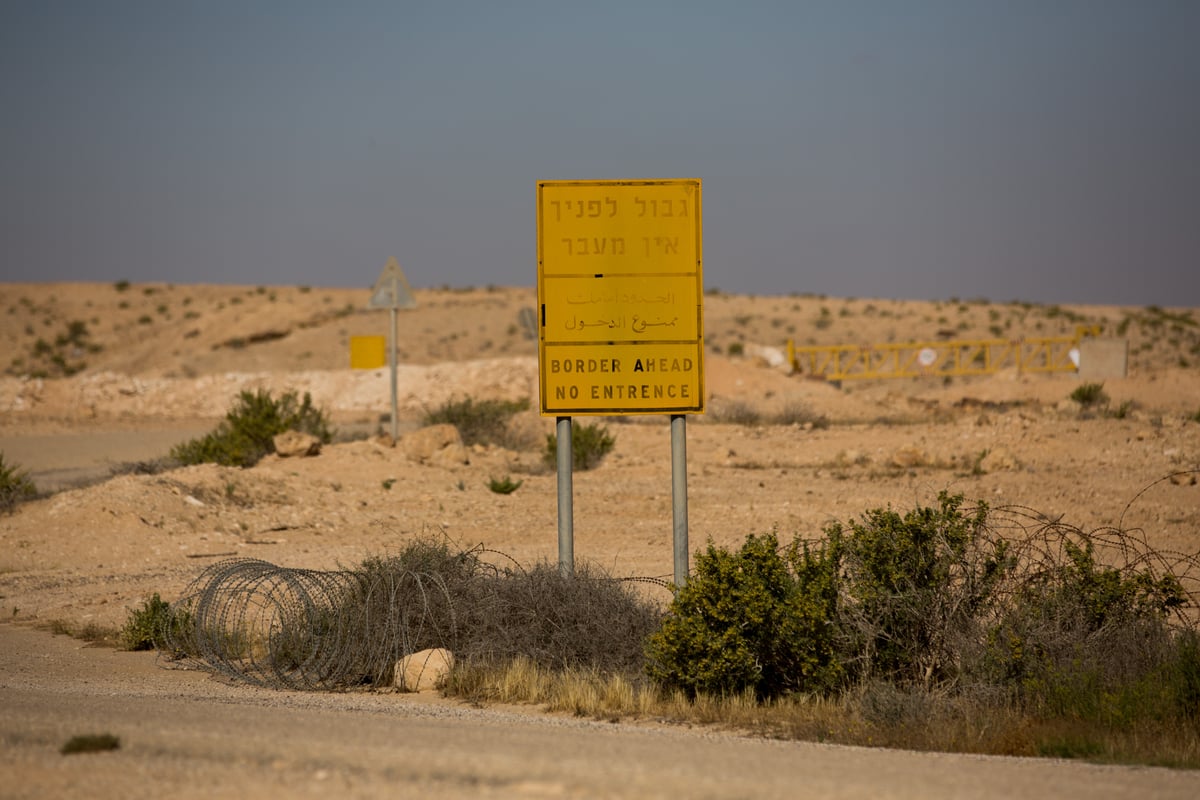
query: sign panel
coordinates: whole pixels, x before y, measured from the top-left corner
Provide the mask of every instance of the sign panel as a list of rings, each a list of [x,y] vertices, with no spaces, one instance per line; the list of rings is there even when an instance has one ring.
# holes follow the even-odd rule
[[[699,413],[704,411],[702,283],[701,183],[697,179],[676,180],[584,181],[539,181],[537,188],[538,240],[539,359],[542,414],[548,415],[598,414]]]
[[[350,336],[350,363],[351,369],[362,369],[371,370],[380,368],[386,365],[387,361],[386,352],[386,338],[382,336]]]
[[[391,257],[387,262],[372,290],[368,306],[374,309],[410,309],[416,307],[416,302],[406,278],[395,257]]]

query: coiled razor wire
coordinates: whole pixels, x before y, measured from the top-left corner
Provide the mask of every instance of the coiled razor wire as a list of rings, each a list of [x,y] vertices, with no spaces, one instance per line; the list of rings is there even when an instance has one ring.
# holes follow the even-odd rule
[[[404,567],[397,559],[373,560],[357,570],[322,571],[281,567],[258,559],[231,559],[209,566],[171,607],[171,615],[160,632],[167,653],[177,660],[259,686],[305,690],[335,690],[363,684],[390,685],[398,659],[427,648],[446,648],[457,655],[490,656],[540,655],[542,661],[572,663],[560,653],[590,647],[592,660],[608,658],[603,631],[581,631],[581,621],[557,618],[553,600],[554,584],[592,586],[591,613],[608,629],[616,618],[639,637],[657,624],[657,611],[617,585],[638,582],[669,589],[671,583],[658,577],[617,578],[582,576],[584,580],[556,581],[557,570],[525,571],[514,565],[502,570],[479,559],[481,553],[505,554],[477,548],[417,569]],[[551,641],[516,641],[521,629]],[[529,580],[497,581],[496,576]]]
[[[343,571],[330,572],[284,568],[256,559],[239,559],[216,563],[199,576],[175,607],[175,618],[165,636],[171,651],[197,659],[215,671],[259,685],[293,688],[326,688],[338,684],[339,651],[350,632],[337,622],[356,580],[354,573]]]

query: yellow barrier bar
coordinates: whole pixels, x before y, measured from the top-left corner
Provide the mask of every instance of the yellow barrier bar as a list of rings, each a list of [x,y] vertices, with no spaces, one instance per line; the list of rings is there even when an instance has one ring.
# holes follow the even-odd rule
[[[992,339],[878,344],[872,345],[796,346],[792,340],[787,341],[788,357],[794,372],[834,380],[939,376],[971,376],[992,374],[1004,368],[1014,367],[1021,372],[1069,372],[1078,370],[1071,354],[1083,335],[1094,335],[1096,328],[1080,326],[1075,336],[1030,338],[1016,340]]]

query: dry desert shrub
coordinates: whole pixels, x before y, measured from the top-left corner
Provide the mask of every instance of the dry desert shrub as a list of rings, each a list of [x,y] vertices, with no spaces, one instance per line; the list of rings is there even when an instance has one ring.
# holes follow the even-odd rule
[[[615,444],[615,437],[610,434],[607,427],[599,423],[582,424],[572,420],[571,429],[572,468],[578,471],[588,470],[598,466]],[[543,449],[543,464],[550,469],[556,469],[558,460],[558,439],[556,434],[552,433],[546,436],[545,445]]]
[[[826,428],[830,425],[828,417],[818,413],[805,403],[799,400],[789,400],[776,412],[763,412],[747,401],[734,399],[714,403],[706,416],[708,420],[716,423],[739,425],[749,427],[761,425],[781,426],[798,425],[810,425],[814,428]]]
[[[106,733],[104,734],[91,734],[77,735],[70,738],[60,749],[61,755],[68,755],[84,753],[92,753],[116,750],[120,748],[120,742],[119,737]]]
[[[763,414],[751,404],[743,400],[732,399],[713,404],[706,416],[709,421],[721,424],[729,424],[745,426],[752,426],[762,424]]]
[[[19,504],[37,498],[37,488],[26,472],[15,465],[5,463],[3,453],[0,451],[0,513],[13,513]]]
[[[214,463],[226,466],[250,467],[274,450],[273,438],[278,434],[293,430],[311,434],[327,445],[332,439],[333,434],[324,411],[314,406],[308,391],[300,398],[295,391],[286,392],[278,398],[273,397],[269,390],[261,389],[253,392],[246,390],[241,392],[235,404],[215,430],[204,436],[178,445],[171,452],[171,457],[183,465]]]
[[[479,400],[468,397],[461,399],[451,399],[434,409],[427,411],[424,417],[424,425],[451,424],[457,429],[465,446],[477,444],[508,447],[522,443],[510,430],[509,423],[512,417],[528,408],[528,401],[511,401],[491,399]]]
[[[769,416],[770,424],[782,426],[796,425],[809,426],[819,429],[828,428],[830,423],[828,417],[815,411],[807,404],[798,400],[792,400],[785,403],[780,410]]]

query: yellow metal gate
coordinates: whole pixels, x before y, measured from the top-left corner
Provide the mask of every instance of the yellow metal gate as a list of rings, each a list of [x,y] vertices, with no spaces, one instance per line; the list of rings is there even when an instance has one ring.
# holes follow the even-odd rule
[[[794,371],[801,374],[833,380],[935,376],[961,376],[988,375],[1007,368],[1014,368],[1019,372],[1073,372],[1078,370],[1078,348],[1081,337],[1098,333],[1094,327],[1080,326],[1074,336],[1025,338],[1015,340],[989,339],[896,343],[870,345],[798,346],[788,340],[788,359]]]

